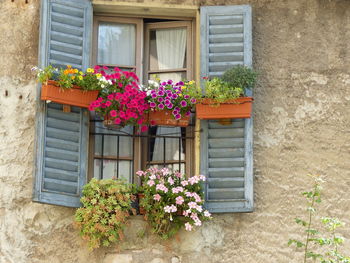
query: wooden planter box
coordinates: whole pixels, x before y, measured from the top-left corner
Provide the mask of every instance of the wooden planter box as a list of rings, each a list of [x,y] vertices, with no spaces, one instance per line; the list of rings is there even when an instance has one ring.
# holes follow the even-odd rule
[[[217,104],[214,100],[210,99],[204,99],[197,104],[196,105],[196,115],[198,119],[223,119],[246,118],[251,118],[252,106],[253,97],[242,97],[237,99],[227,101],[224,103]]]
[[[146,117],[146,123],[151,123],[155,125],[172,126],[182,127],[186,127],[189,125],[190,117],[191,116],[184,116],[179,120],[174,119],[171,110],[162,110],[158,111],[151,111]]]
[[[79,87],[74,85],[72,89],[63,90],[59,87],[56,81],[49,80],[47,84],[42,84],[41,95],[41,100],[50,101],[58,103],[63,104],[85,108],[88,108],[91,102],[97,99],[99,91],[84,91]]]

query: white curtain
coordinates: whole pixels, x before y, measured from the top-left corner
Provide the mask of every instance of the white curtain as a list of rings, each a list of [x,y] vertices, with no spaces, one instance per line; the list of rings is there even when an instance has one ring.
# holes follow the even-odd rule
[[[186,28],[176,28],[174,29],[160,29],[156,30],[156,39],[157,53],[159,69],[175,69],[183,67],[184,63],[186,48]],[[167,160],[179,160],[179,144],[180,142],[181,160],[184,160],[185,156],[183,152],[182,143],[177,139],[166,139],[165,155]],[[153,161],[163,161],[163,150],[164,142],[163,138],[156,138],[155,143],[153,157]],[[157,135],[162,135],[181,136],[181,127],[157,127]],[[181,80],[181,73],[165,73],[167,74],[160,74],[161,80],[166,81],[170,79],[176,82]]]
[[[135,25],[131,24],[102,23],[99,24],[98,47],[98,64],[115,64],[122,65],[131,66],[135,65],[135,41],[136,35],[135,30]]]

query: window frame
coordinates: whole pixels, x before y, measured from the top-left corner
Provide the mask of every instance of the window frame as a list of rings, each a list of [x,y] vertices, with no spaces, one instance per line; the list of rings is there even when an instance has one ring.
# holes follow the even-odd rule
[[[195,39],[195,18],[166,17],[168,21],[174,19],[176,21],[157,22],[145,23],[144,20],[148,18],[165,20],[164,17],[156,16],[145,16],[141,17],[112,15],[94,14],[93,19],[93,26],[92,65],[97,65],[98,43],[98,26],[100,22],[113,22],[121,24],[136,24],[136,38],[135,53],[136,63],[135,70],[140,79],[140,83],[144,83],[148,79],[149,51],[149,33],[146,29],[185,27],[187,28],[186,59],[186,68],[182,71],[186,71],[186,79],[193,79],[193,74],[195,71],[195,59],[196,51],[194,47]],[[186,175],[194,175],[196,168],[195,155],[196,151],[195,146],[195,126],[191,126],[186,127],[185,138],[186,147],[185,162],[186,166],[185,171]],[[134,171],[146,168],[148,150],[147,143],[147,138],[135,136],[133,136],[134,155],[133,164]],[[90,125],[89,147],[88,180],[94,179],[95,140],[93,134],[95,131],[95,125]],[[134,173],[132,176],[132,183],[139,183],[139,179]],[[89,117],[93,123],[95,118],[94,116]],[[124,65],[106,65],[109,66],[115,66],[119,67]]]

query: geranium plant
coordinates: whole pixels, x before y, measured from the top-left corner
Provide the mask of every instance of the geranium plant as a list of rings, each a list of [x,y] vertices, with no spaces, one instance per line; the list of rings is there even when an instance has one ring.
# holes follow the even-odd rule
[[[201,182],[205,180],[205,176],[201,175],[197,175],[186,179],[184,174],[177,172],[172,172],[166,168],[160,169],[154,168],[150,168],[145,171],[138,171],[137,175],[141,178],[142,184],[141,190],[144,196],[140,202],[140,206],[144,208],[146,212],[146,218],[152,228],[153,232],[166,239],[174,235],[180,228],[184,227],[187,231],[191,231],[196,226],[201,226],[203,220],[211,218],[211,214],[203,208],[203,195],[201,189]]]
[[[96,66],[95,70],[97,74],[101,74],[102,78],[106,82],[105,87],[101,90],[100,95],[97,99],[90,104],[89,110],[95,112],[105,119],[109,120],[114,124],[119,125],[122,127],[128,125],[134,125],[139,126],[141,131],[145,131],[148,127],[144,125],[145,119],[144,113],[150,108],[146,99],[147,96],[146,91],[140,90],[139,80],[137,76],[134,72],[123,71],[118,68],[114,68],[113,72],[109,74],[106,73],[107,67],[102,67]]]
[[[188,81],[184,82],[182,81],[176,83],[170,80],[159,83],[154,81],[149,81],[149,85],[147,93],[149,94],[148,101],[149,101],[149,105],[152,111],[170,110],[174,119],[178,120],[185,116],[189,116],[191,113],[190,111],[195,104],[197,99],[197,89],[194,81]]]
[[[133,191],[133,186],[120,180],[105,179],[101,180],[93,179],[83,188],[83,196],[81,199],[82,207],[77,210],[75,216],[75,223],[79,230],[81,236],[88,241],[88,245],[91,250],[103,246],[109,246],[122,240],[124,236],[123,234],[123,230],[127,224],[127,220],[131,210],[134,215],[136,212],[131,206],[131,202],[134,198]]]

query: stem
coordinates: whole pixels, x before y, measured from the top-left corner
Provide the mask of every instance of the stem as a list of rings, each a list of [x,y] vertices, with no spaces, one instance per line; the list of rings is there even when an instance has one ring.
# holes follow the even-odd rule
[[[332,232],[333,237],[333,241],[335,248],[335,252],[337,255],[338,249],[337,242],[335,240],[336,236],[335,235],[335,231],[334,226]],[[339,262],[338,257],[336,257],[337,262]]]
[[[304,263],[306,263],[307,258],[308,246],[310,234],[310,230],[312,221],[312,209],[310,209],[309,212],[309,220],[307,228],[307,235],[305,243],[304,258]],[[317,190],[317,183],[314,187],[313,196],[312,195],[312,200],[310,208],[312,208],[314,207],[315,199],[315,194]]]

